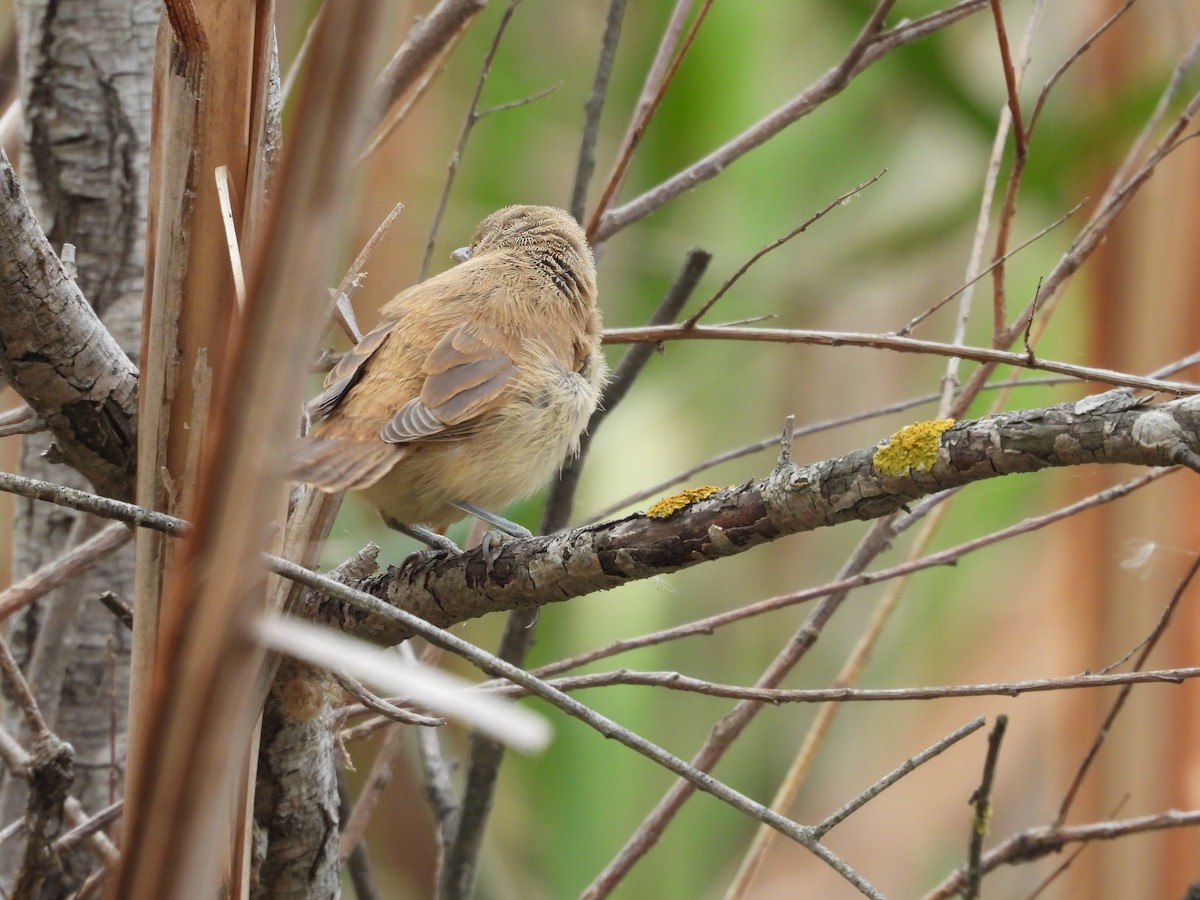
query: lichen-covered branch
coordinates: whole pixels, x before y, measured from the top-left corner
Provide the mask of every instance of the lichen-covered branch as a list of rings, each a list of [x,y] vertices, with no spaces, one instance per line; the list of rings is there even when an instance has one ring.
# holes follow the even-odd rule
[[[785,463],[765,478],[729,488],[684,491],[685,504],[663,503],[652,515],[640,514],[528,540],[513,540],[457,555],[427,551],[354,586],[442,628],[493,612],[558,602],[736,554],[785,536],[852,521],[881,518],[922,497],[996,477],[1085,464],[1181,465],[1200,473],[1200,394],[1152,405],[1121,389],[1050,407],[1008,412],[949,425],[945,420],[908,426],[886,441],[833,459],[805,465]],[[176,535],[184,533],[186,522],[125,503],[0,472],[0,489]],[[378,643],[395,644],[408,637],[397,625],[356,607],[313,595],[300,602],[298,611]]]
[[[491,612],[554,603],[743,552],[780,537],[855,520],[877,519],[927,495],[994,477],[1083,464],[1183,465],[1200,472],[1200,396],[1148,406],[1127,391],[1117,390],[1046,408],[1010,412],[977,420],[902,429],[888,444],[856,450],[837,458],[807,465],[785,464],[761,480],[720,490],[667,516],[656,518],[641,514],[526,541],[513,541],[455,556],[430,551],[358,584],[359,588],[443,628]],[[406,636],[393,624],[327,599],[311,604],[308,613],[380,643],[396,643]]]

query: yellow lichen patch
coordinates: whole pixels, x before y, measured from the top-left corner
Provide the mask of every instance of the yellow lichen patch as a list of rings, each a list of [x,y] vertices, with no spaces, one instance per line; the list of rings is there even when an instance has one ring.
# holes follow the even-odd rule
[[[873,457],[873,466],[882,474],[892,476],[904,475],[912,471],[927,471],[935,461],[941,435],[956,423],[954,419],[943,419],[916,423],[902,428],[889,438],[887,442],[876,451]]]
[[[687,506],[705,499],[722,489],[712,486],[702,486],[686,489],[672,496],[661,499],[650,506],[646,511],[647,516],[653,518],[667,518]]]

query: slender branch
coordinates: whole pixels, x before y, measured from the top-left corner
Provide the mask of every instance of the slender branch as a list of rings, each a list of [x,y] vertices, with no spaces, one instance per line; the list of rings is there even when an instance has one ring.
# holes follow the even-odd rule
[[[946,27],[986,7],[988,0],[970,0],[914,21],[903,23],[888,31],[881,31],[883,20],[894,4],[888,0],[878,5],[860,34],[837,65],[796,97],[705,157],[620,207],[606,211],[595,229],[594,242],[602,243],[618,231],[639,220],[686,191],[714,177],[730,165],[839,93],[858,74],[892,50]]]
[[[0,592],[0,622],[102,561],[113,551],[128,542],[132,537],[132,531],[120,523],[112,523],[40,569]]]
[[[651,687],[720,698],[761,701],[769,704],[922,701],[971,696],[993,696],[1016,697],[1026,693],[1098,688],[1138,684],[1180,684],[1200,677],[1200,667],[1183,667],[1158,670],[1103,674],[1083,673],[1070,677],[1032,679],[1008,682],[945,685],[910,688],[861,688],[839,687],[812,689],[767,689],[719,683],[687,676],[677,672],[643,672],[624,669],[546,680],[558,689],[569,693],[618,685]],[[500,682],[487,682],[479,688],[514,698],[528,696],[522,689]]]
[[[1087,773],[1111,731],[1132,690],[1132,683],[1125,685],[1115,698],[1096,735],[1064,796],[1053,824],[1060,825],[1064,823],[1076,796]],[[1143,643],[1134,665],[1135,672],[1142,668],[1170,622],[1187,589],[1200,571],[1200,556],[1198,554],[1177,586],[1152,632]]]
[[[1128,819],[1097,822],[1078,826],[1048,826],[1029,829],[1015,834],[993,850],[983,855],[980,868],[982,874],[986,874],[1000,866],[1032,861],[1060,851],[1069,843],[1110,840],[1130,835],[1171,828],[1194,827],[1200,825],[1200,810],[1171,811]],[[966,883],[967,874],[964,869],[958,869],[939,885],[924,896],[924,900],[947,900],[958,895]]]
[[[6,692],[23,714],[25,723],[32,735],[35,742],[51,739],[51,732],[39,708],[37,701],[29,684],[16,661],[6,639],[0,635],[0,672],[7,687]]]
[[[390,702],[376,695],[355,679],[343,674],[334,672],[333,676],[337,683],[367,709],[385,717],[398,724],[406,724],[427,727],[438,727],[446,724],[445,718],[421,715]]]
[[[1115,12],[1071,53],[1043,85],[1029,119],[1028,131],[1032,131],[1038,120],[1045,103],[1052,89],[1065,72],[1090,49],[1093,44],[1122,16],[1132,7],[1138,0],[1128,0]]]
[[[616,54],[626,4],[626,0],[610,0],[593,86],[585,107],[585,115],[580,148],[569,211],[577,221],[583,221],[586,211],[586,199],[588,186],[594,173],[596,161],[595,155],[601,116],[608,93],[608,84]]]
[[[1001,6],[998,0],[990,0],[1006,86],[1007,101],[1013,126],[1015,142],[1015,157],[1023,162],[1028,153],[1028,138],[1020,107],[1018,88],[1019,78],[1014,68]]]
[[[501,42],[513,15],[521,0],[509,0],[485,56],[459,135],[447,166],[447,174],[431,224],[428,238],[417,281],[424,280],[428,272],[436,239],[467,141],[474,127],[483,116],[479,111],[479,102]]]
[[[393,771],[403,748],[405,729],[395,722],[387,731],[358,797],[349,815],[344,817],[338,844],[339,866],[344,865],[352,853],[361,843],[367,826],[380,798],[392,779]]]
[[[937,741],[931,746],[907,760],[898,767],[816,825],[815,830],[818,835],[822,836],[892,785],[908,774],[982,727],[986,720],[980,716]]]
[[[602,191],[600,200],[586,230],[589,239],[596,243],[595,235],[598,224],[622,185],[637,148],[651,119],[658,108],[683,59],[689,50],[713,0],[705,0],[680,46],[680,37],[689,10],[695,0],[677,0],[654,57],[650,66],[641,92],[620,147],[616,155],[616,161]]]
[[[1011,249],[981,270],[977,270],[977,261],[973,247],[971,262],[967,270],[972,273],[966,282],[914,317],[904,326],[894,332],[898,336],[906,336],[912,332],[915,327],[955,298],[960,296],[997,267],[1003,264],[1020,252],[1033,244],[1065,222],[1083,207],[1087,201],[1081,201],[1064,214],[1015,247]],[[954,342],[962,341],[967,318],[964,311],[959,317],[960,326],[956,330]],[[986,231],[987,220],[986,216],[979,220],[976,234],[981,240]],[[990,208],[991,192],[985,192],[981,209]]]
[[[982,877],[981,862],[984,836],[988,833],[991,815],[991,795],[1000,749],[1007,726],[1007,716],[999,715],[988,739],[988,747],[980,786],[976,790],[971,799],[974,808],[966,869],[966,883],[961,894],[965,900],[974,900],[979,896]]]
[[[1200,393],[1200,385],[1138,376],[1107,369],[1082,366],[1040,358],[1032,358],[1027,354],[991,348],[970,347],[892,335],[793,329],[763,329],[717,326],[700,326],[690,329],[676,325],[606,330],[604,338],[607,344],[646,342],[656,343],[674,340],[738,340],[750,342],[793,343],[831,347],[854,346],[948,357],[961,357],[994,366],[1007,365],[1071,376],[1082,380],[1182,395]]]
[[[700,320],[749,269],[763,257],[806,231],[812,225],[823,218],[834,209],[845,204],[883,177],[887,170],[883,171],[836,198],[820,210],[783,236],[761,248],[742,264],[700,308],[682,324],[684,328],[693,328]]]
[[[375,88],[376,100],[370,120],[372,128],[381,122],[388,109],[411,88],[423,72],[432,66],[445,49],[454,43],[470,23],[486,6],[487,0],[441,0],[425,18],[416,21],[407,38],[380,75]]]

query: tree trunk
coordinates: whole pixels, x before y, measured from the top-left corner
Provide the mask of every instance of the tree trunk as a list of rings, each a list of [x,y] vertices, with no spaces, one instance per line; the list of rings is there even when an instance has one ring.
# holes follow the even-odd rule
[[[19,3],[20,95],[25,115],[21,181],[54,248],[75,244],[79,286],[125,351],[136,361],[140,335],[150,127],[151,72],[159,8],[155,0],[29,0]],[[103,590],[132,598],[132,550],[129,546],[67,586],[45,597],[13,622],[10,639],[52,729],[75,748],[75,796],[90,810],[100,809],[119,794],[124,769],[129,633],[95,599]],[[86,517],[45,504],[17,499],[14,533],[14,573],[18,578],[50,562],[96,527]],[[83,487],[82,478],[55,462],[46,434],[34,434],[22,446],[22,471],[31,477]],[[24,814],[24,784],[7,777],[0,799],[0,821],[10,822]],[[19,862],[20,841],[3,844],[0,860],[0,883],[10,886]],[[73,889],[68,878],[48,880],[41,896],[64,896]],[[7,723],[15,728],[15,717],[7,711]]]

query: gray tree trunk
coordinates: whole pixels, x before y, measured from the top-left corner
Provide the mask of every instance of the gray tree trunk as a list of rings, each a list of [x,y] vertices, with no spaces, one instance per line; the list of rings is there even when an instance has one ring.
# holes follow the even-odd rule
[[[56,250],[71,242],[77,249],[78,284],[122,347],[136,361],[140,339],[150,135],[151,78],[159,5],[155,0],[19,0],[20,96],[24,110],[24,144],[20,178],[41,223]],[[98,810],[116,797],[123,774],[130,635],[95,599],[104,590],[132,599],[132,547],[126,547],[85,576],[37,602],[12,624],[10,639],[52,729],[75,749],[75,784],[72,792],[88,810]],[[62,508],[18,499],[14,530],[14,573],[18,578],[50,562],[95,527],[86,518]],[[31,435],[22,446],[22,471],[29,476],[85,488],[81,478],[49,457],[47,435]],[[23,816],[25,791],[21,782],[8,777],[0,794],[0,822],[6,824]],[[9,841],[0,848],[0,885],[10,886],[20,857],[20,841]],[[64,896],[72,890],[69,878],[49,881],[41,896]],[[10,712],[8,726],[18,728]]]

